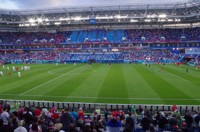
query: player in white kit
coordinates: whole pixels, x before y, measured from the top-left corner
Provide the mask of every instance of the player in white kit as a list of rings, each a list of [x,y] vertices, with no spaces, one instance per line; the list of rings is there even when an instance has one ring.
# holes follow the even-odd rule
[[[3,71],[0,71],[0,75],[3,76]]]
[[[18,72],[18,77],[21,77],[21,72]]]

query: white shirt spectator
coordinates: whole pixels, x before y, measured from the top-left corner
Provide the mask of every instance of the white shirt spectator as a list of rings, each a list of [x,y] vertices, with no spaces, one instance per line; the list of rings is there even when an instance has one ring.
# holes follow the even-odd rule
[[[8,124],[9,116],[9,112],[8,114],[7,109],[5,109],[1,114],[1,119],[3,120],[3,124],[6,125]]]
[[[16,132],[27,132],[26,128],[22,127],[24,126],[20,126],[18,127],[13,131]]]
[[[13,131],[16,132],[27,132],[26,128],[24,126],[23,128],[24,121],[22,120],[21,119],[18,123],[18,127]]]

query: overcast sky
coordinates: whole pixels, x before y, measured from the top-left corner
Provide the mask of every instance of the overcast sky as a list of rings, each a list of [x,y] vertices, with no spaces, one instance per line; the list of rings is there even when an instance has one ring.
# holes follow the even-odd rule
[[[113,5],[119,5],[144,4],[144,3],[149,4],[155,4],[170,3],[185,2],[189,0],[0,0],[0,8],[9,9],[36,9],[45,8],[60,7],[75,6],[73,7],[88,6],[96,6]]]

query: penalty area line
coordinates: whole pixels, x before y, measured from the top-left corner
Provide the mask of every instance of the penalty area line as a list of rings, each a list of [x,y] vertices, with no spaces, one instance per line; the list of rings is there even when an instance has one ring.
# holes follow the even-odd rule
[[[167,72],[166,71],[162,72],[157,69],[157,70],[154,71],[164,74],[167,74],[182,80],[189,83],[194,83],[181,77],[171,73]]]
[[[23,95],[31,91],[36,89],[49,83],[62,77],[69,74],[74,71],[84,66],[85,65],[81,66],[68,72],[57,77],[50,80],[35,87],[31,88],[31,89],[24,92],[18,95]]]

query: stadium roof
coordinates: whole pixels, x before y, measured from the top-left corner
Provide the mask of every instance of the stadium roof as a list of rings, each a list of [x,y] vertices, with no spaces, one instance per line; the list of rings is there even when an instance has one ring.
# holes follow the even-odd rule
[[[141,4],[121,5],[113,4],[113,6],[110,6],[105,4],[105,6],[82,6],[81,8],[77,6],[76,7],[72,6],[60,7],[52,8],[34,9],[0,9],[0,16],[3,15],[25,15],[44,14],[57,13],[74,12],[78,12],[103,11],[129,10],[143,10],[148,9],[146,10],[153,9],[172,9],[177,10],[175,9],[185,8],[196,7],[200,8],[200,1],[198,0],[194,1],[186,2],[181,2],[167,3],[165,4],[161,3],[153,4],[155,3],[144,4],[146,3]]]
[[[189,1],[187,0],[141,0],[143,1],[139,0],[0,0],[0,8],[9,9],[40,9],[56,7],[71,6],[81,7],[86,6],[93,6],[91,7],[98,6],[106,6],[110,5],[114,6],[123,5],[149,4],[168,4],[185,3]]]
[[[178,2],[166,3],[165,4],[166,0],[159,0],[163,2],[161,2],[156,4],[151,1],[159,1],[157,0],[149,0],[153,3],[146,4],[148,3],[136,4],[129,4],[133,0],[126,0],[127,3],[121,4],[122,0],[109,0],[115,2],[111,7],[105,3],[102,7],[101,4],[97,6],[88,6],[90,5],[78,7],[79,5],[75,7],[63,6],[62,8],[61,6],[54,8],[50,8],[32,9],[34,8],[26,9],[0,9],[0,23],[8,25],[16,25],[20,27],[39,26],[62,25],[85,24],[97,24],[118,23],[120,24],[125,23],[177,23],[182,22],[184,23],[199,22],[200,18],[200,0],[193,0],[189,1],[181,0],[183,2]],[[102,3],[107,0],[101,0]],[[18,0],[21,1],[28,1],[24,0]],[[51,1],[52,2],[55,0],[48,0]],[[40,4],[44,3],[42,1]],[[63,1],[59,0],[57,1]],[[116,2],[119,1],[119,3]]]

